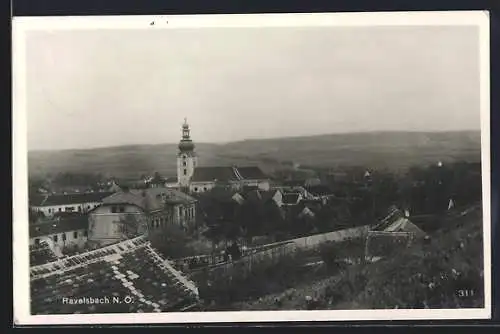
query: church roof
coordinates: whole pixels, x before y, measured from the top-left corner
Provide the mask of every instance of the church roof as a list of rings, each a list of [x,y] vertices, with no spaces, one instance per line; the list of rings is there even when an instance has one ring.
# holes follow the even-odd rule
[[[255,166],[249,166],[245,167],[237,167],[237,170],[243,179],[250,180],[255,180],[266,179],[268,178],[259,167]]]
[[[235,181],[239,180],[238,176],[237,176],[233,167],[221,167],[199,167],[195,168],[193,175],[191,179],[192,182],[213,182],[218,181],[222,182]]]
[[[224,182],[244,180],[256,180],[267,179],[267,177],[262,171],[259,167],[255,166],[234,167],[224,166],[217,166],[215,167],[197,167],[194,171],[191,181],[194,182],[216,182],[214,181]]]
[[[151,248],[150,244],[143,236],[99,249],[80,254],[43,265],[30,268],[31,310],[32,314],[116,313],[126,313],[180,311],[190,309],[198,304],[198,292],[196,286],[173,267]],[[130,298],[131,302],[111,303],[66,303],[60,301],[65,297],[75,301],[81,298],[102,298],[107,296],[111,301],[114,297],[123,302],[125,297]]]

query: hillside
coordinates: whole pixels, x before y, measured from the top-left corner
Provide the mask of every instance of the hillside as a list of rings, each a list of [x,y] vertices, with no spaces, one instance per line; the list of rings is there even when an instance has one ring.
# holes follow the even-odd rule
[[[266,172],[280,167],[283,162],[294,162],[302,165],[322,167],[357,166],[361,165],[376,168],[404,169],[412,165],[434,163],[439,160],[444,162],[457,160],[476,161],[480,160],[480,133],[471,131],[457,132],[428,133],[416,132],[377,132],[323,135],[306,137],[248,140],[223,144],[196,144],[200,165],[259,164]],[[52,151],[30,151],[28,155],[29,175],[41,175],[49,173],[72,172],[100,173],[121,178],[133,178],[156,171],[167,176],[176,174],[176,165],[177,144],[161,144],[157,145],[142,145],[87,149]]]
[[[406,251],[375,263],[354,265],[341,274],[308,282],[277,294],[266,296],[257,301],[246,303],[236,303],[233,308],[252,310],[307,309],[306,296],[312,296],[318,300],[316,307],[320,309],[350,309],[431,308],[484,307],[483,284],[483,243],[482,214],[479,207],[465,215],[451,216],[442,221],[442,228],[431,234],[431,242],[416,243]],[[275,305],[276,298],[280,300],[280,305]]]

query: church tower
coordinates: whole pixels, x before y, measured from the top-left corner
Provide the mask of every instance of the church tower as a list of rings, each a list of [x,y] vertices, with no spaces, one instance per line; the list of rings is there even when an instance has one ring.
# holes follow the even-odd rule
[[[194,151],[195,146],[190,137],[190,131],[188,123],[186,117],[182,126],[182,138],[178,146],[179,150],[177,157],[177,180],[180,187],[188,187],[195,168],[197,164],[197,159],[196,154]]]

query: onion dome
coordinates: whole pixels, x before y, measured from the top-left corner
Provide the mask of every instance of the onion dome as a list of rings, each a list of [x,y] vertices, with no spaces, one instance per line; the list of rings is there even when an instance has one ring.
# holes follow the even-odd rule
[[[182,126],[182,138],[178,146],[178,147],[181,152],[193,151],[195,146],[190,137],[190,130],[187,121],[186,117],[184,120],[184,124]]]

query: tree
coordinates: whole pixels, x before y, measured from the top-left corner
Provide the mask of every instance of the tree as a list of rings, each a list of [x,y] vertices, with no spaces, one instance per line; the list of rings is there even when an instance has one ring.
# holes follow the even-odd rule
[[[166,258],[180,258],[193,255],[193,250],[187,245],[190,240],[185,231],[177,225],[171,224],[149,232],[148,237],[151,242],[152,247],[153,247],[162,253]]]

